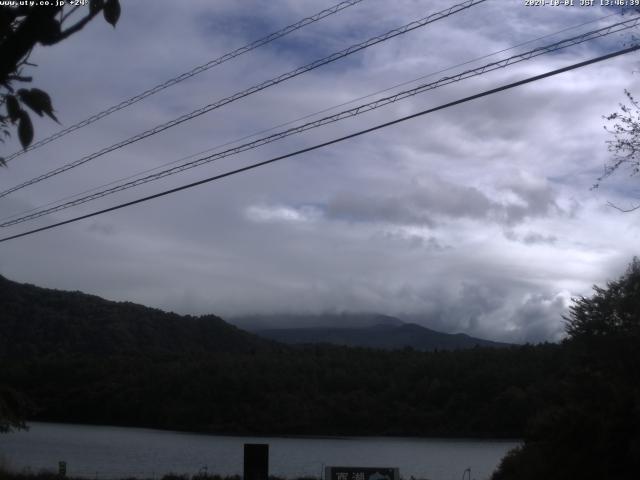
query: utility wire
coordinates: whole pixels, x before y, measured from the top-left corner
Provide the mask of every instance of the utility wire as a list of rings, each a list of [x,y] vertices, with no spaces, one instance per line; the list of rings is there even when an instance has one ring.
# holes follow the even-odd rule
[[[543,40],[571,30],[575,30],[589,24],[596,23],[616,15],[616,12],[602,17],[565,28],[494,52],[433,72],[421,76],[350,100],[273,126],[223,143],[162,164],[94,187],[53,201],[12,214],[0,218],[0,222],[28,214],[45,208],[98,190],[122,182],[129,180],[196,157],[234,144],[296,123],[356,102],[402,87],[469,64],[492,57],[511,50]]]
[[[415,78],[350,100],[297,118],[241,137],[189,155],[112,181],[35,207],[0,218],[0,222],[30,213],[98,190],[164,168],[219,149],[296,123],[356,102],[365,99],[381,94],[454,69],[463,66],[539,41],[568,31],[577,29],[592,23],[596,23],[619,14],[613,13],[602,17],[569,27],[497,51]]]
[[[257,92],[350,55],[364,49],[442,19],[486,1],[487,0],[468,0],[390,31],[382,35],[374,37],[318,60],[239,92],[231,96],[212,103],[134,136],[77,160],[60,167],[1,192],[0,198],[11,193],[59,174],[86,163],[103,155],[158,133]]]
[[[477,76],[549,53],[553,52],[634,27],[640,23],[640,16],[632,19],[544,46],[516,55],[450,76],[407,90],[310,122],[210,155],[122,184],[81,197],[71,201],[48,208],[42,209],[20,217],[0,223],[0,227],[7,227],[21,223],[113,194],[193,168],[283,139],[289,136],[362,114],[433,89],[469,78]]]
[[[141,198],[87,214],[31,230],[18,234],[0,238],[0,243],[30,235],[113,211],[117,210],[188,189],[283,160],[292,157],[338,143],[412,119],[510,89],[593,64],[635,51],[640,50],[640,44],[574,64],[508,84],[422,111],[371,127],[351,134],[309,147],[217,175]]]
[[[290,25],[235,50],[230,52],[157,85],[118,104],[108,108],[31,145],[25,149],[17,151],[5,158],[6,163],[23,154],[36,149],[68,134],[75,131],[161,91],[228,61],[274,41],[302,28],[359,3],[364,0],[346,0]]]

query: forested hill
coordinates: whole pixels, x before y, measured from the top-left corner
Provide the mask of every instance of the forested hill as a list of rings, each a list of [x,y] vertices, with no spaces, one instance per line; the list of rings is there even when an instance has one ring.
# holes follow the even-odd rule
[[[123,354],[194,354],[216,352],[249,352],[271,348],[272,343],[235,327],[212,314],[198,317],[178,315],[128,302],[115,302],[79,292],[72,292],[41,288],[32,285],[16,283],[0,276],[0,357],[12,357],[33,358],[37,356],[61,354],[91,354],[100,355]]]

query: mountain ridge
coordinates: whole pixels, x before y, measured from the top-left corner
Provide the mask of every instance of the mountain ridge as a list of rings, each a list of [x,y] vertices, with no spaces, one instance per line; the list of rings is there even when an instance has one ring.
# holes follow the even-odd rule
[[[249,352],[262,349],[283,348],[287,345],[308,344],[321,344],[391,350],[395,350],[409,347],[419,351],[456,350],[476,347],[507,347],[511,345],[472,337],[465,334],[451,334],[440,332],[412,323],[407,323],[396,317],[374,313],[351,313],[304,315],[256,315],[228,321],[212,314],[199,316],[181,315],[130,302],[117,302],[81,292],[52,289],[12,281],[0,276],[0,358],[68,354],[117,355],[160,354],[202,354],[220,352]],[[304,328],[259,328],[267,324],[304,325]],[[250,331],[243,330],[241,326],[249,327]]]
[[[364,327],[323,327],[281,328],[256,330],[252,332],[265,338],[292,345],[321,344],[328,344],[353,347],[375,348],[389,350],[396,350],[406,348],[411,348],[422,351],[447,350],[455,350],[478,347],[508,348],[511,344],[477,338],[461,333],[450,334],[433,330],[414,323],[405,323],[398,320],[401,324],[381,324]]]

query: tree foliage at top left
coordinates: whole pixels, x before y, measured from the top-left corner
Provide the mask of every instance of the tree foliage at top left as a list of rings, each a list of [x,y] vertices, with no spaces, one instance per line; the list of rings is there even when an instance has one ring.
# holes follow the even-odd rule
[[[52,100],[46,91],[31,86],[33,78],[28,71],[36,66],[29,62],[29,56],[37,45],[50,46],[55,45],[81,30],[97,15],[102,14],[105,20],[114,27],[118,21],[121,12],[119,0],[90,0],[87,6],[54,5],[46,6],[28,6],[24,5],[10,6],[0,6],[0,141],[4,143],[5,139],[11,135],[13,130],[17,131],[18,138],[23,148],[27,149],[34,139],[34,129],[30,114],[35,113],[41,117],[45,115],[57,122]],[[5,159],[0,156],[0,165],[5,165]]]
[[[115,27],[121,14],[119,0],[90,0],[86,7],[65,5],[53,5],[48,6],[34,5],[20,5],[27,2],[16,2],[16,6],[0,5],[0,142],[11,136],[12,130],[16,130],[22,147],[26,150],[34,139],[34,129],[30,111],[41,117],[45,115],[57,122],[51,98],[46,91],[32,86],[33,78],[28,71],[36,66],[29,62],[29,56],[37,45],[52,46],[68,38],[82,29],[101,12],[106,21]],[[24,420],[29,410],[28,403],[20,393],[0,384],[0,433],[25,427]],[[6,165],[5,159],[0,155],[0,166]]]

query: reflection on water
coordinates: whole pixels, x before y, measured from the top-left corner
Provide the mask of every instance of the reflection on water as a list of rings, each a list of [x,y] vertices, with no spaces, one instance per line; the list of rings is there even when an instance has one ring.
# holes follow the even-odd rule
[[[471,468],[472,478],[479,480],[488,478],[506,452],[518,444],[512,441],[451,440],[373,437],[325,438],[296,438],[217,436],[145,429],[44,423],[32,423],[29,431],[0,435],[0,456],[15,470],[27,468],[35,472],[42,469],[55,470],[60,460],[67,461],[67,475],[102,479],[129,476],[156,478],[166,473],[193,474],[202,470],[223,475],[242,474],[243,443],[270,443],[270,474],[290,478],[304,476],[321,477],[325,465],[399,467],[401,477],[407,479],[412,476],[432,480],[459,480],[467,468]]]

